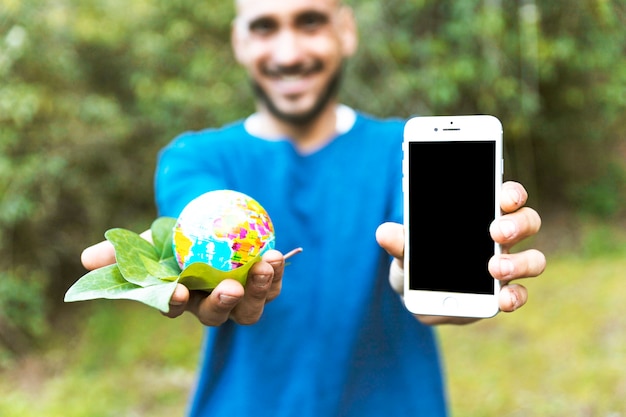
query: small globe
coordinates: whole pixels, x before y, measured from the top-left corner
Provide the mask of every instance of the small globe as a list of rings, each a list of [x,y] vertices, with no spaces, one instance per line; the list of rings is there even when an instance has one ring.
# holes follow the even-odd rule
[[[268,214],[258,202],[245,194],[230,190],[218,190],[205,193],[190,202],[183,210],[178,218],[173,231],[173,250],[179,266],[183,269],[196,262],[204,263],[220,271],[231,271],[241,267],[258,258],[269,249],[273,249],[275,245],[274,227]]]

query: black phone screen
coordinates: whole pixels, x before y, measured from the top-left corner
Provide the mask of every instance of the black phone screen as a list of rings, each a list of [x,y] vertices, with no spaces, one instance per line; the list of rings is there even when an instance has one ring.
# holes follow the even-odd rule
[[[409,252],[409,289],[463,293],[494,294],[494,281],[487,268],[488,262],[494,253],[494,243],[489,234],[489,225],[494,220],[495,201],[496,141],[468,141],[434,142],[408,142]]]

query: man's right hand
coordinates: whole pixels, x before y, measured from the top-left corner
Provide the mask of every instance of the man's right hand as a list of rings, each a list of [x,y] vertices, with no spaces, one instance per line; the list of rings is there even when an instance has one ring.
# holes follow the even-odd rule
[[[190,291],[183,284],[178,284],[170,301],[170,311],[164,315],[172,318],[177,317],[187,311],[195,315],[201,323],[207,326],[217,326],[225,322],[230,318],[237,323],[245,325],[254,324],[260,319],[266,303],[271,301],[279,295],[282,287],[282,280],[285,262],[285,258],[281,252],[274,250],[269,250],[263,255],[262,259],[250,268],[247,281],[245,287],[235,280],[229,279],[223,281],[214,289],[210,292],[202,291]],[[115,251],[112,244],[107,241],[103,241],[84,250],[81,255],[81,262],[86,269],[92,270],[115,263]],[[143,237],[150,241],[150,232],[143,232]]]

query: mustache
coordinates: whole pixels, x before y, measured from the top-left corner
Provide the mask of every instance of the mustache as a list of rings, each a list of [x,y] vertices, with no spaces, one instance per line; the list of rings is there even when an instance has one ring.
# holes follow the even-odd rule
[[[254,79],[250,79],[253,92],[259,101],[265,104],[270,113],[280,120],[296,126],[303,126],[309,124],[317,118],[328,103],[337,95],[342,78],[343,72],[343,67],[341,67],[331,78],[312,108],[302,113],[296,114],[283,111],[277,107],[270,97]]]
[[[300,63],[292,65],[282,65],[268,66],[264,67],[262,71],[264,75],[272,77],[294,76],[301,75],[306,75],[317,72],[321,71],[324,67],[323,63],[318,60],[308,63]]]

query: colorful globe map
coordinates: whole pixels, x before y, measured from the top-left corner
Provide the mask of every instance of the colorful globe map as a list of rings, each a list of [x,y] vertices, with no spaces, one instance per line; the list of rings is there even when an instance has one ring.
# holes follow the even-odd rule
[[[201,262],[221,271],[231,271],[259,258],[267,250],[275,247],[275,237],[273,225],[266,211],[257,201],[242,193],[230,190],[219,190],[206,193],[191,201],[183,210],[178,218],[173,231],[173,248],[176,259],[182,270],[193,263]]]

